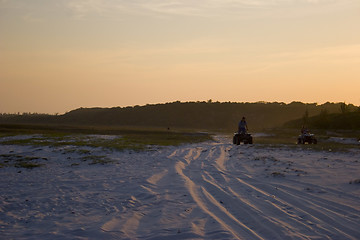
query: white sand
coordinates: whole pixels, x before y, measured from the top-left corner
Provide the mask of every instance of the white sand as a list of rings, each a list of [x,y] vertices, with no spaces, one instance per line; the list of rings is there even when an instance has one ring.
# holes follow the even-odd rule
[[[271,148],[258,145],[231,145],[231,139],[218,136],[217,141],[177,147],[160,148],[145,152],[120,152],[94,148],[16,146],[0,145],[0,160],[13,162],[17,159],[35,157],[32,161],[46,165],[31,169],[8,167],[0,168],[0,239],[360,239],[360,184],[354,180],[360,179],[360,149],[347,153],[306,150],[284,146]],[[102,162],[93,165],[98,159]]]

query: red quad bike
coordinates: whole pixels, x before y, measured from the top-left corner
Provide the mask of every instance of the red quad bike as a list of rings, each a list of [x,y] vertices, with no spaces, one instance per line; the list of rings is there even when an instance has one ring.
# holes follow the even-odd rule
[[[234,132],[233,140],[233,144],[240,145],[241,141],[242,142],[245,144],[253,144],[253,139],[250,133],[242,133],[244,132],[240,133],[236,132],[235,134]]]
[[[314,134],[309,133],[306,133],[299,135],[298,140],[298,144],[306,144],[304,143],[313,144],[317,144],[317,140],[314,135]]]

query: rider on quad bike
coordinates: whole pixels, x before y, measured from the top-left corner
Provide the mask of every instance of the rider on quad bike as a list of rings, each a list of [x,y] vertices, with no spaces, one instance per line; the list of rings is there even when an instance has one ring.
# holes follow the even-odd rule
[[[242,116],[242,118],[238,125],[238,133],[246,133],[246,132],[248,129],[247,123],[244,116],[243,118]]]
[[[238,132],[234,134],[233,139],[233,144],[237,144],[238,145],[242,142],[245,144],[252,144],[253,142],[251,134],[247,133],[248,128],[247,123],[244,116],[242,118],[238,125]]]
[[[305,144],[307,142],[309,144],[317,144],[317,140],[314,135],[315,134],[311,134],[308,129],[307,129],[303,126],[301,130],[301,135],[299,135],[298,140],[298,144]]]

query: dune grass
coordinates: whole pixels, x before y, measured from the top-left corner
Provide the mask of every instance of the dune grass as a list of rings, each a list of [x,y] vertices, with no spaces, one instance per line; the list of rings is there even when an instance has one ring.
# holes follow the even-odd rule
[[[43,166],[45,165],[41,163],[38,163],[39,160],[48,160],[45,158],[43,158],[35,156],[26,156],[10,153],[12,154],[0,154],[0,168],[5,167],[13,166],[17,168],[24,168],[31,169]]]
[[[43,166],[44,164],[33,163],[29,162],[19,162],[15,164],[15,167],[18,168],[22,168],[31,169]]]
[[[119,150],[129,149],[136,150],[142,150],[146,149],[150,146],[175,146],[183,144],[193,143],[212,140],[211,135],[206,133],[200,133],[193,131],[171,131],[166,129],[146,128],[125,128],[103,127],[81,126],[54,126],[48,125],[44,126],[38,125],[0,125],[0,136],[31,135],[29,138],[16,138],[3,141],[0,144],[17,145],[55,146],[60,146],[69,145],[83,147],[81,146],[109,148]]]

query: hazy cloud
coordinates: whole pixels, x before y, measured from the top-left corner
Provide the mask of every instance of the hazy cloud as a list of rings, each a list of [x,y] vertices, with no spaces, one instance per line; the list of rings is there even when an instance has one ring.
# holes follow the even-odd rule
[[[121,14],[150,15],[154,15],[158,16],[165,15],[175,15],[198,16],[206,17],[217,16],[239,16],[239,13],[245,13],[262,10],[275,10],[281,8],[293,8],[294,10],[298,7],[312,7],[317,6],[321,7],[332,6],[345,5],[356,2],[356,0],[204,0],[200,1],[186,0],[108,0],[60,0],[56,1],[40,0],[33,1],[21,0],[0,0],[0,9],[22,9],[26,15],[26,11],[30,11],[31,14],[38,9],[49,9],[61,11],[65,9],[70,10],[73,16],[80,18],[85,18],[91,16],[105,16],[109,18],[121,18]]]
[[[66,5],[78,16],[84,16],[88,14],[95,14],[102,15],[106,13],[117,12],[131,12],[141,14],[147,14],[152,13],[174,15],[212,16],[225,13],[229,14],[233,14],[237,12],[251,9],[255,10],[260,9],[267,9],[283,7],[310,6],[323,6],[353,3],[355,0],[206,0],[202,1],[184,0],[170,0],[166,1],[162,0],[135,0],[131,1],[121,0],[72,0],[70,1],[66,1]]]

